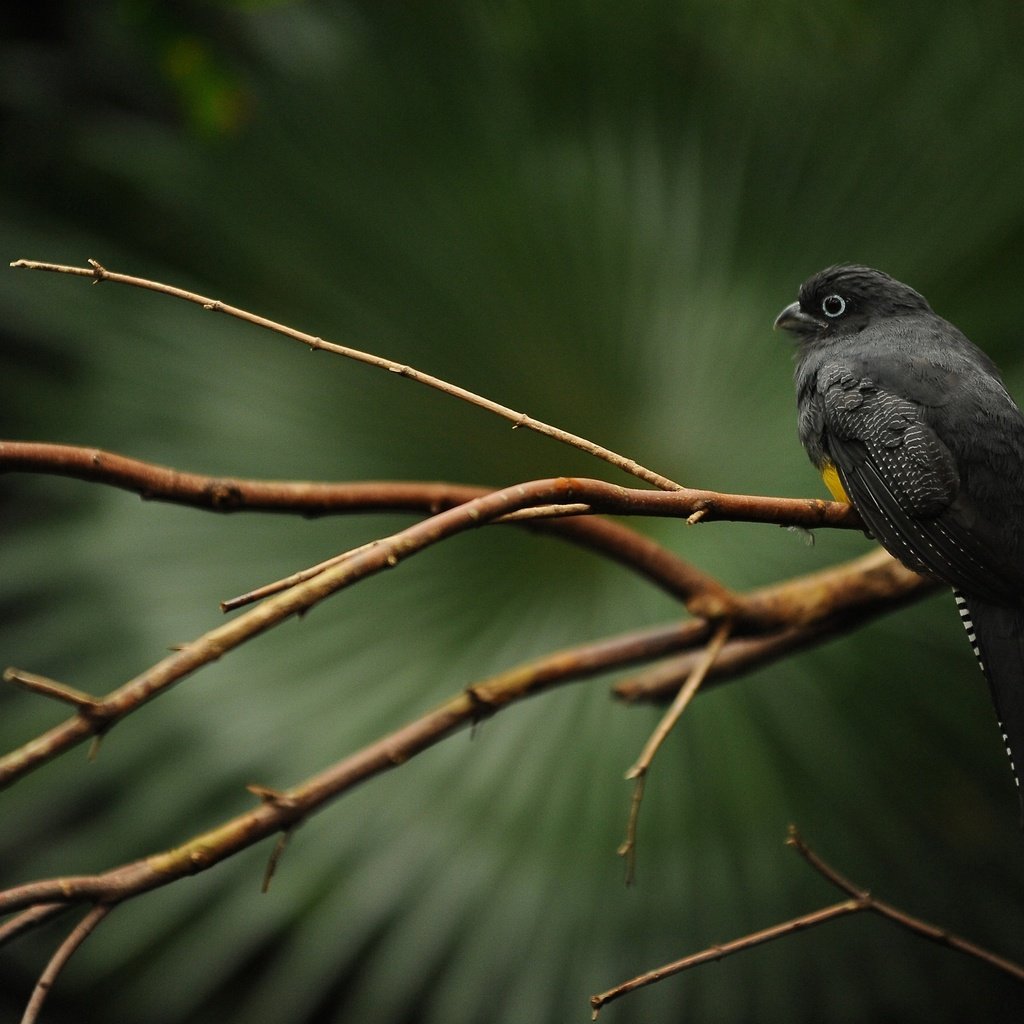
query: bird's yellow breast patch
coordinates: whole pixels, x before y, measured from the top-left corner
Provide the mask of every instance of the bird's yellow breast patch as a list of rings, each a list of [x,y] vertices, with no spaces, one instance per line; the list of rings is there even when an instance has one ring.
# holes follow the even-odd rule
[[[830,462],[826,462],[821,469],[821,475],[828,489],[836,501],[847,504],[851,504],[851,500],[844,487],[837,469],[834,464]]]

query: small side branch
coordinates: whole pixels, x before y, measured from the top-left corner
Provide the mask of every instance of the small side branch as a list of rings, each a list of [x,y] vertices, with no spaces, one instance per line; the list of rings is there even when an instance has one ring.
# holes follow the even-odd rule
[[[44,1002],[56,979],[70,958],[99,924],[109,913],[112,908],[110,904],[96,904],[75,927],[59,947],[47,965],[37,983],[21,1020],[21,1024],[33,1024],[37,1021]]]
[[[636,762],[626,773],[626,779],[635,779],[646,774],[657,752],[691,701],[718,657],[732,629],[732,623],[727,621],[720,625],[707,648],[703,651],[671,705],[652,734]]]
[[[68,906],[63,903],[44,903],[33,906],[0,925],[0,947],[18,938],[22,935],[44,924],[57,916],[67,912]]]
[[[626,882],[631,885],[635,877],[637,832],[646,776],[656,754],[696,694],[721,651],[733,627],[731,622],[725,621],[720,624],[711,640],[694,665],[668,710],[659,722],[636,762],[626,773],[626,780],[634,780],[634,790],[632,795],[625,839],[617,852],[626,859]]]
[[[20,687],[34,693],[71,705],[84,714],[94,713],[101,707],[101,702],[96,698],[70,686],[37,674],[11,667],[3,672],[3,681]]]

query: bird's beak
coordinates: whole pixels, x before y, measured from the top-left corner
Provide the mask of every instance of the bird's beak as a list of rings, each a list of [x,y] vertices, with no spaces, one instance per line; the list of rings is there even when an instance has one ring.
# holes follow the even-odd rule
[[[774,329],[781,328],[798,335],[813,333],[822,329],[825,325],[820,321],[806,313],[801,307],[799,302],[794,302],[781,311],[774,323]]]

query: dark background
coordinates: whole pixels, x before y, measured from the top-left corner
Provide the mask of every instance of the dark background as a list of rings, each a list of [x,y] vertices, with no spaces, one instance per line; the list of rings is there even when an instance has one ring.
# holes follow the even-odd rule
[[[770,324],[809,273],[844,259],[872,263],[911,283],[998,360],[1015,395],[1024,395],[1020,324],[1024,311],[1024,14],[1019,4],[718,2],[152,3],[8,5],[0,18],[0,231],[4,258],[85,262],[187,286],[314,333],[410,363],[590,438],[693,486],[754,493],[824,496],[795,439],[789,343]],[[517,707],[358,790],[298,830],[267,896],[258,891],[269,844],[118,909],[73,959],[48,1002],[47,1021],[446,1024],[586,1021],[588,996],[646,968],[838,899],[782,843],[790,821],[840,869],[889,900],[1018,960],[1024,958],[1024,836],[987,693],[946,594],[700,698],[656,762],[643,810],[638,885],[625,890],[618,858],[630,791],[623,779],[658,715],[613,704],[601,679]],[[252,804],[245,783],[287,787],[491,672],[559,647],[678,615],[669,599],[592,556],[525,533],[492,530],[459,539],[360,586],[213,665],[114,730],[93,765],[79,748],[0,795],[0,884],[100,870],[179,842]],[[304,479],[441,479],[498,485],[569,472],[625,481],[604,465],[422,388],[148,293],[7,269],[0,273],[0,436],[94,445],[197,472]],[[0,660],[103,694],[219,620],[217,601],[390,531],[407,520],[212,516],[69,480],[10,475],[0,479]],[[1022,1020],[1024,992],[987,968],[864,916],[831,925],[666,982],[603,1012],[607,1022]],[[733,587],[754,586],[828,565],[869,549],[860,535],[820,532],[814,546],[774,527],[637,523]],[[67,922],[2,951],[0,1017],[16,1016]],[[18,691],[0,690],[0,745],[10,750],[63,717],[58,708]]]

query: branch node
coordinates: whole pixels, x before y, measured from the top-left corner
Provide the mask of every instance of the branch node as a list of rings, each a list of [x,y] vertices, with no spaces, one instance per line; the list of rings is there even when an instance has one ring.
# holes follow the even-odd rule
[[[100,283],[108,278],[109,273],[105,267],[98,261],[90,258],[86,261],[93,269],[93,279],[91,283],[95,285]]]
[[[471,720],[473,727],[481,721],[494,715],[502,705],[488,697],[484,689],[473,685],[465,688],[465,693],[469,700],[472,708],[471,713]]]

